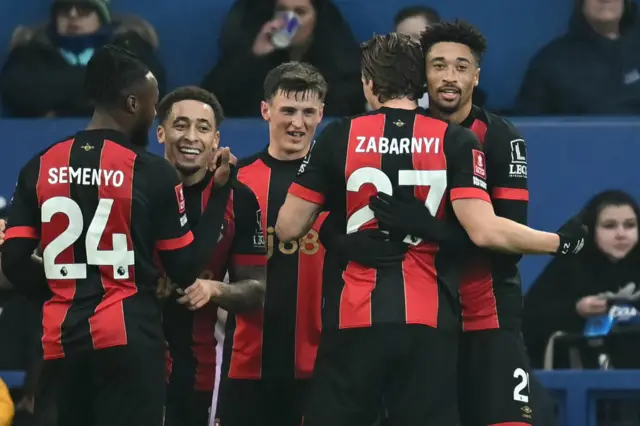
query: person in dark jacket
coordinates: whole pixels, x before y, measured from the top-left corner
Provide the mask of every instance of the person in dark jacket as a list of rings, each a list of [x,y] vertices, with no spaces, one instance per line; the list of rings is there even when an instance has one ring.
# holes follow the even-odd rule
[[[530,63],[517,100],[516,111],[522,115],[640,115],[640,17],[637,4],[632,0],[576,0],[576,7],[568,32],[540,50]]]
[[[616,293],[632,284],[640,291],[640,247],[638,243],[638,221],[640,210],[632,197],[621,191],[613,190],[599,193],[584,208],[584,222],[591,230],[589,238],[580,254],[570,258],[555,258],[545,269],[535,282],[525,297],[523,326],[525,339],[534,367],[542,367],[545,348],[551,335],[557,331],[579,334],[583,332],[585,324],[588,318],[605,314],[608,310],[605,292]],[[640,368],[640,335],[624,334],[617,338],[609,338],[607,349],[614,368]],[[559,344],[554,363],[554,368],[566,368],[570,365],[566,348]],[[580,361],[584,367],[595,367],[597,363],[593,355],[582,351]]]
[[[336,6],[329,0],[237,0],[232,7],[223,26],[220,37],[220,60],[202,82],[202,87],[216,94],[228,117],[238,117],[259,116],[260,110],[258,106],[263,99],[263,82],[268,72],[282,63],[290,61],[304,61],[318,68],[328,83],[329,89],[325,101],[324,116],[340,116],[364,112],[365,102],[362,90],[359,47],[347,23]],[[282,25],[282,20],[274,17],[275,12],[292,11],[299,16],[300,26],[289,47],[284,49],[277,49],[271,41],[270,35]]]
[[[164,92],[165,71],[154,53],[158,43],[154,29],[145,21],[134,16],[112,16],[107,0],[55,0],[52,5],[50,22],[40,26],[28,27],[18,27],[14,32],[10,54],[0,74],[0,87],[6,115],[17,117],[60,117],[91,116],[92,109],[83,89],[85,67],[96,49],[107,43],[115,44],[136,54],[152,71],[158,81],[160,92]]]

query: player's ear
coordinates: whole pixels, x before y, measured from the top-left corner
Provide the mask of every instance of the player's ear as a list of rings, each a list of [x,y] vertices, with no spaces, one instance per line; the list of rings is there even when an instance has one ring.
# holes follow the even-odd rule
[[[162,125],[158,125],[156,132],[158,141],[161,145],[164,145],[165,143],[165,133],[164,129]]]
[[[477,87],[479,83],[480,74],[481,70],[481,68],[477,68],[475,75],[474,82],[474,87]]]
[[[220,132],[218,131],[216,131],[214,135],[213,146],[212,148],[214,151],[218,149],[219,145],[220,137]]]
[[[269,106],[267,102],[265,101],[261,101],[261,113],[262,117],[265,121],[269,121],[270,119],[270,115]]]
[[[126,98],[125,103],[125,108],[129,114],[135,114],[138,105],[137,104],[137,100],[135,96],[134,95],[130,95]]]

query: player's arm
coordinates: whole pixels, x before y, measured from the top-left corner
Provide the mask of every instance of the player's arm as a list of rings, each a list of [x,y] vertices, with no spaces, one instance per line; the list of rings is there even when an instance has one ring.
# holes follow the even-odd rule
[[[504,123],[504,126],[498,126],[494,129],[489,130],[485,143],[485,151],[489,176],[492,203],[496,215],[526,225],[529,195],[527,177],[527,154],[525,141],[510,123]]]
[[[314,143],[301,166],[296,179],[289,189],[284,205],[280,209],[275,228],[278,238],[283,242],[299,239],[309,231],[325,203],[331,183],[330,173],[335,164],[332,160],[332,154],[336,149],[338,141],[347,137],[344,133],[342,123],[338,121],[328,125],[319,136]]]
[[[232,179],[224,186],[213,190],[201,219],[195,229],[191,230],[187,219],[182,184],[175,169],[166,161],[159,161],[157,169],[152,177],[156,186],[152,216],[153,228],[155,232],[156,247],[161,263],[169,278],[181,288],[185,288],[194,283],[201,271],[206,260],[212,253],[217,243],[224,218],[224,214],[229,195]]]
[[[9,281],[20,290],[22,290],[31,297],[41,301],[47,299],[50,295],[43,265],[32,261],[32,256],[39,244],[41,224],[39,207],[36,192],[36,184],[39,171],[39,157],[36,157],[21,170],[10,207],[4,245],[2,247],[2,271]]]
[[[262,225],[261,213],[258,202],[253,192],[247,186],[237,181],[234,185],[234,196],[233,201],[234,207],[235,233],[231,253],[231,263],[229,271],[229,284],[218,282],[218,290],[210,299],[224,309],[231,312],[239,312],[262,308],[266,292],[267,258],[266,248]]]
[[[486,185],[486,161],[479,142],[471,131],[460,126],[450,125],[445,143],[445,150],[448,146],[447,158],[450,175],[450,197],[455,214],[473,242],[480,247],[512,253],[546,254],[557,253],[560,243],[560,238],[558,234],[534,230],[516,222],[496,216],[488,195],[485,191]]]

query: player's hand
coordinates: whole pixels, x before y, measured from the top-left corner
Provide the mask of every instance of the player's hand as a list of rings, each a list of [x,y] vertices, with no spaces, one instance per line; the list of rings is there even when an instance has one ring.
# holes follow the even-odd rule
[[[364,230],[349,234],[344,234],[344,227],[338,221],[337,216],[330,214],[324,222],[319,233],[321,242],[328,251],[334,253],[344,266],[350,261],[355,262],[367,267],[378,268],[396,264],[404,259],[408,247],[405,243],[389,241],[387,234],[377,229]]]
[[[228,147],[223,147],[216,150],[209,165],[209,170],[214,172],[214,183],[215,187],[220,187],[225,185],[229,180],[231,173],[231,166],[237,164],[237,158],[233,155]]]
[[[582,212],[573,217],[562,226],[557,232],[559,236],[560,242],[555,254],[556,256],[571,255],[577,255],[584,247],[589,231],[586,225],[584,225],[584,213]]]
[[[178,299],[178,302],[184,305],[191,310],[197,310],[209,303],[213,297],[219,296],[221,293],[220,285],[223,283],[216,281],[199,279],[184,291],[184,295]]]
[[[282,27],[286,23],[280,18],[276,18],[265,23],[256,37],[252,49],[253,54],[259,57],[267,55],[273,52],[276,48],[271,39],[271,35]]]
[[[0,245],[1,247],[4,243],[5,237],[6,224],[6,221],[2,219],[0,219]]]
[[[576,311],[581,317],[587,318],[593,316],[602,315],[606,313],[608,304],[606,300],[597,296],[587,296],[579,300],[576,305]]]
[[[370,197],[369,205],[379,223],[395,232],[434,241],[439,239],[435,237],[440,233],[436,232],[438,227],[446,227],[446,224],[433,217],[425,205],[417,199],[407,200],[402,200],[382,192],[378,192],[376,196]]]

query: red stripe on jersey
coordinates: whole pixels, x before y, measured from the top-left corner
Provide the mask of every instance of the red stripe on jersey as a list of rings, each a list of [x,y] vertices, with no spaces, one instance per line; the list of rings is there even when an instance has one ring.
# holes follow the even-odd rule
[[[518,201],[529,201],[529,193],[527,189],[526,189],[496,187],[492,189],[491,197],[493,199],[498,199]]]
[[[17,227],[12,227],[6,230],[5,235],[5,240],[8,240],[16,238],[39,239],[39,235],[38,230],[32,227],[26,226],[15,226]]]
[[[435,257],[439,247],[437,243],[425,242],[416,246],[411,245],[402,263],[405,297],[405,314],[407,323],[427,325],[433,327],[438,327],[438,308],[439,304],[437,274],[435,263]],[[442,218],[444,212],[447,169],[447,163],[444,151],[444,146],[442,144],[431,153],[412,152],[412,175],[416,178],[409,183],[414,184],[414,197],[423,202],[435,213],[437,217]],[[417,138],[430,137],[438,137],[440,141],[444,141],[444,137],[447,126],[444,122],[416,114],[413,132],[413,137]]]
[[[72,303],[76,290],[76,279],[49,279],[48,283],[53,295],[43,306],[43,331],[42,342],[44,359],[64,358],[64,351],[61,340],[62,336],[62,324]],[[74,140],[72,139],[55,145],[40,157],[40,165],[36,189],[38,202],[41,209],[45,202],[55,197],[63,197],[70,200],[70,182],[49,183],[49,170],[69,167],[71,150]],[[51,211],[52,215],[50,222],[42,221],[41,230],[41,243],[44,250],[56,239],[69,228],[69,216],[58,211]],[[59,264],[73,264],[75,260],[73,245],[69,245],[61,251],[50,266],[55,268]]]
[[[295,343],[295,358],[294,373],[296,378],[309,378],[312,374],[319,344],[321,325],[321,310],[318,308],[322,306],[322,273],[325,255],[325,250],[319,241],[319,229],[329,213],[321,213],[310,231],[299,241],[296,316]]]
[[[455,188],[450,190],[450,200],[453,201],[459,199],[479,199],[491,203],[491,199],[487,193],[478,188]]]
[[[345,176],[347,183],[346,199],[347,227],[347,232],[353,232],[363,229],[376,228],[377,224],[373,214],[368,205],[370,197],[379,191],[371,182],[376,182],[375,177],[365,176],[368,172],[366,168],[381,170],[382,155],[374,150],[362,149],[358,136],[365,135],[377,139],[384,136],[385,114],[375,114],[356,118],[351,121],[346,157],[345,170]],[[349,262],[343,274],[344,284],[340,299],[339,318],[339,328],[349,328],[370,326],[372,322],[372,315],[371,294],[375,287],[377,274],[376,270],[353,262]]]
[[[488,129],[487,124],[482,121],[478,119],[475,119],[471,125],[470,130],[476,135],[480,142],[484,145],[485,137]]]
[[[107,171],[122,171],[124,178],[120,186],[102,181],[98,189],[98,196],[101,201],[94,216],[94,221],[101,219],[106,224],[97,248],[102,257],[115,255],[114,249],[120,251],[114,261],[123,264],[100,265],[99,267],[104,294],[89,322],[94,349],[102,349],[115,346],[122,346],[128,343],[124,311],[123,300],[135,295],[138,291],[135,281],[135,273],[131,232],[131,219],[134,167],[136,156],[135,152],[111,141],[105,140],[101,153],[100,170]],[[108,199],[113,203],[110,210],[102,210],[100,206]],[[124,252],[129,251],[129,256]]]
[[[168,251],[180,249],[190,244],[194,241],[194,237],[191,231],[189,231],[180,237],[164,240],[158,240],[155,245],[155,250],[160,251]]]
[[[216,358],[217,342],[215,335],[215,325],[217,321],[217,305],[210,303],[194,312],[191,330],[191,349],[196,361],[194,390],[212,392],[215,386],[217,356]],[[218,243],[215,248],[210,261],[200,278],[223,281],[229,253],[235,230],[233,204],[233,190],[228,198],[224,217],[226,224],[222,238]],[[213,176],[201,194],[201,213],[205,210],[210,198],[213,182]]]
[[[316,204],[320,205],[324,204],[325,199],[324,195],[315,191],[300,185],[294,182],[289,188],[288,192],[306,201]]]
[[[463,331],[469,331],[499,328],[499,322],[490,261],[484,253],[476,253],[474,258],[468,260],[463,271],[460,284],[459,293],[462,312]],[[484,145],[488,128],[487,124],[481,120],[475,119],[469,129],[476,134],[480,142]],[[465,198],[476,198],[478,190],[474,188],[472,192],[467,188],[462,188],[456,195],[458,199]],[[481,199],[491,202],[489,196],[481,190],[482,194]],[[455,199],[452,194],[451,200]]]
[[[267,266],[267,260],[266,256],[262,255],[255,255],[241,254],[235,255],[235,253],[232,257],[232,261],[234,265],[243,266]]]
[[[236,314],[236,327],[234,332],[232,350],[228,375],[230,378],[247,379],[256,379],[261,377],[262,369],[263,334],[264,320],[264,308],[250,312]],[[269,187],[271,179],[271,169],[261,161],[257,161],[250,165],[239,169],[237,179],[249,187],[255,193],[261,212],[261,218],[265,241],[268,237],[267,232],[268,200]]]

